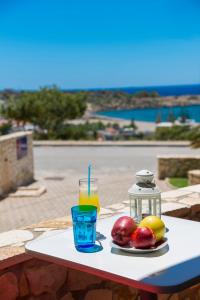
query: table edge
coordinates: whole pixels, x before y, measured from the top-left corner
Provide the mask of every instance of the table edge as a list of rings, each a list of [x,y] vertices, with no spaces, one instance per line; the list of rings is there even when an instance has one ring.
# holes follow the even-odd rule
[[[200,282],[200,274],[199,276],[188,281],[180,284],[178,285],[162,286],[156,285],[152,285],[145,283],[141,281],[138,281],[121,276],[108,272],[94,268],[90,267],[63,259],[59,258],[55,258],[52,256],[45,254],[38,253],[28,249],[26,249],[26,253],[32,257],[47,261],[61,266],[64,267],[84,272],[100,277],[104,279],[109,280],[120,283],[120,284],[127,285],[140,290],[144,290],[150,292],[158,294],[162,294],[175,293],[183,290],[190,287]]]

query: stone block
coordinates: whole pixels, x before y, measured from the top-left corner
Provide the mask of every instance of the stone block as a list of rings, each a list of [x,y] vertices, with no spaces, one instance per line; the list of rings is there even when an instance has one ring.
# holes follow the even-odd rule
[[[193,193],[199,193],[200,195],[200,184],[196,184],[198,185],[187,186],[189,187],[184,188],[184,190],[187,190],[192,192]]]
[[[9,197],[19,198],[24,197],[39,197],[46,192],[46,187],[42,186],[38,187],[19,187],[15,193],[11,193],[10,192]]]
[[[85,289],[89,286],[95,284],[100,284],[102,281],[103,280],[99,277],[86,273],[71,269],[69,269],[68,278],[67,284],[68,290],[73,291]]]
[[[100,210],[100,216],[108,216],[113,214],[113,211],[110,209],[101,207]]]
[[[20,297],[23,297],[29,295],[29,287],[27,279],[24,273],[23,272],[19,279],[19,293]]]
[[[26,230],[11,230],[6,232],[0,233],[0,247],[2,247],[18,243],[22,243],[29,240],[33,239],[33,235],[30,231]]]
[[[114,204],[107,206],[107,208],[115,211],[122,210],[125,206],[125,205],[121,203],[117,203],[115,204]]]
[[[166,213],[169,212],[183,209],[188,208],[189,208],[191,207],[185,204],[174,202],[165,202],[167,203],[162,203],[161,209],[162,211],[162,213]]]
[[[192,155],[166,155],[162,156],[158,156],[158,175],[159,179],[164,179],[167,177],[187,177],[187,172],[194,169],[200,169],[200,156],[198,155],[194,156]]]
[[[67,294],[63,296],[60,300],[75,300],[71,293],[67,293]]]
[[[137,300],[139,295],[139,293],[137,289],[129,287],[128,286],[118,285],[118,288],[113,290],[112,289],[113,295],[113,300]]]
[[[200,284],[193,286],[178,293],[179,298],[177,299],[182,300],[196,300],[200,299]]]
[[[166,294],[162,295],[158,295],[158,300],[180,300],[180,299],[178,294]],[[183,299],[186,300],[191,300],[189,299]]]
[[[70,214],[69,216],[57,218],[56,219],[52,219],[40,222],[36,224],[33,224],[29,226],[26,226],[25,229],[29,229],[40,228],[45,227],[43,228],[60,229],[64,229],[72,225],[72,221],[71,216]]]
[[[183,188],[179,189],[176,189],[171,191],[165,192],[164,192],[161,194],[162,198],[162,200],[166,201],[175,202],[180,200],[186,197],[191,195],[192,193],[192,191],[187,188]]]
[[[114,299],[112,297],[112,291],[108,289],[94,289],[96,290],[92,290],[88,291],[88,292],[85,297],[84,300],[110,300]]]
[[[192,216],[197,216],[199,219],[200,215],[200,204],[196,204],[194,205],[193,205],[191,209],[192,209]]]
[[[57,300],[57,298],[55,294],[53,293],[54,294],[48,293],[44,293],[38,296],[32,296],[27,299],[29,300]]]
[[[10,272],[9,272],[0,276],[0,299],[3,300],[16,300],[18,296],[19,293],[18,288],[18,284],[16,275]]]
[[[1,164],[0,173],[0,178],[1,194],[5,194],[23,184],[27,184],[33,181],[33,159],[32,138],[32,134],[29,132],[20,132],[6,135],[0,137],[0,166]],[[19,159],[17,157],[17,138],[27,137],[27,154]]]
[[[130,200],[125,200],[121,202],[125,204],[125,205],[129,205],[130,204]]]
[[[186,205],[178,203],[168,203],[170,202],[162,204],[162,214],[169,216],[181,218],[189,218],[191,213],[191,208]]]
[[[196,221],[200,221],[200,203],[198,204],[196,204],[192,205],[191,209],[192,211],[191,216],[191,220]]]
[[[113,300],[137,300],[139,295],[138,289],[133,288],[129,286],[123,285],[113,281],[106,281],[104,284],[104,288],[111,290],[112,290],[113,296]]]
[[[124,208],[117,211],[117,213],[125,213],[129,215],[130,213],[130,207],[128,206],[126,207],[124,207]]]
[[[11,257],[16,256],[25,252],[24,247],[20,247],[12,246],[13,247],[7,246],[9,247],[4,247],[0,248],[0,261],[3,260],[4,260]]]
[[[28,280],[30,288],[32,294],[36,296],[46,292],[50,293],[55,292],[60,289],[65,282],[67,273],[67,269],[57,265],[53,264],[48,264],[50,265],[37,265],[33,267],[29,268],[25,270],[25,274]]]
[[[200,169],[198,170],[192,170],[188,171],[188,176],[189,184],[192,185],[200,184]]]
[[[187,197],[183,198],[185,199],[180,200],[180,202],[189,206],[200,205],[200,197],[198,198],[194,198],[191,196]]]

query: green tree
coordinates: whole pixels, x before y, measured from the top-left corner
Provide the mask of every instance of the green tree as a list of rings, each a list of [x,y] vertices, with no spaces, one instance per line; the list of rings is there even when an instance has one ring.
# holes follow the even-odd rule
[[[131,121],[130,126],[131,127],[135,130],[137,129],[137,127],[135,123],[135,121],[132,117]]]
[[[4,135],[9,133],[11,128],[12,127],[10,123],[6,123],[0,126],[0,135]]]
[[[135,92],[134,96],[137,98],[145,98],[149,96],[148,92],[146,91],[137,91],[139,92]]]
[[[27,104],[24,100],[24,98],[23,98],[19,101],[20,100],[13,98],[15,97],[10,96],[5,104],[1,106],[1,114],[5,117],[10,120],[14,120],[18,123],[23,120],[24,124],[27,120],[26,115],[25,108],[27,105]]]
[[[167,121],[170,122],[175,123],[173,122],[177,119],[176,118],[172,110],[170,110],[167,118]]]
[[[181,123],[185,123],[188,118],[189,120],[189,114],[186,109],[185,107],[182,107],[180,114],[180,121]]]
[[[156,91],[151,91],[153,92],[149,92],[149,97],[155,98],[160,96],[158,92]]]
[[[13,119],[17,121],[29,122],[40,127],[40,129],[45,130],[49,134],[55,133],[63,124],[65,121],[77,118],[82,116],[85,111],[86,107],[85,98],[85,93],[65,93],[59,90],[57,87],[54,86],[49,88],[42,88],[37,92],[23,93],[16,99],[10,98],[4,106],[2,110],[2,114],[9,119]]]
[[[155,121],[157,124],[162,122],[162,116],[160,112],[159,112],[156,117],[156,120]]]
[[[156,128],[155,135],[154,133],[154,138],[157,140],[190,140],[191,138],[191,130],[190,126],[178,126],[176,125],[169,128],[168,127],[164,127]]]
[[[191,146],[194,148],[200,148],[200,126],[196,126],[198,127],[194,127],[191,131],[190,138],[191,142]]]
[[[115,130],[119,130],[120,128],[119,124],[115,122],[115,124],[114,122],[112,126]]]

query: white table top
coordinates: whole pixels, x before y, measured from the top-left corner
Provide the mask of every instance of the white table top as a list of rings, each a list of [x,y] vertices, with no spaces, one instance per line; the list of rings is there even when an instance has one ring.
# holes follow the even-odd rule
[[[51,262],[76,269],[131,286],[156,293],[166,293],[179,291],[200,281],[200,223],[181,219],[163,216],[163,219],[169,231],[166,235],[169,247],[164,248],[160,251],[146,254],[131,254],[115,249],[111,249],[110,244],[111,239],[110,234],[113,225],[119,215],[105,219],[99,220],[97,224],[97,230],[108,238],[102,241],[103,251],[95,253],[80,253],[75,249],[73,241],[73,233],[71,228],[64,231],[65,232],[55,234],[45,238],[32,241],[26,245],[26,251],[32,256]]]

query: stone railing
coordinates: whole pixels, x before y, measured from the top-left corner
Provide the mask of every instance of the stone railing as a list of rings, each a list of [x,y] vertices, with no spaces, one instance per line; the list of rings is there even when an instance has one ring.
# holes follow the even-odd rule
[[[24,247],[25,241],[35,238],[40,238],[64,230],[71,225],[71,217],[63,217],[56,219],[42,222],[17,230],[18,239],[16,236],[16,230],[5,232],[0,234],[0,299],[3,300],[94,300],[139,300],[139,292],[135,289],[85,273],[36,259],[25,253]],[[181,189],[163,193],[162,196],[162,210],[164,214],[177,217],[193,220],[200,221],[200,185],[196,185]],[[200,291],[200,285],[197,285],[176,294],[170,295],[159,295],[158,300],[193,300]],[[120,213],[129,213],[129,201],[126,200],[119,204],[113,205],[101,209],[100,218],[104,218],[110,216]]]
[[[33,160],[32,137],[32,132],[20,132],[16,133],[10,134],[0,137],[0,195],[7,193],[12,190],[17,188],[18,186],[23,185],[29,183],[33,180]]]
[[[195,156],[185,155],[166,155],[162,156],[158,156],[158,178],[160,179],[164,179],[167,177],[187,177],[188,170],[189,171],[195,169],[200,169],[200,155]]]

